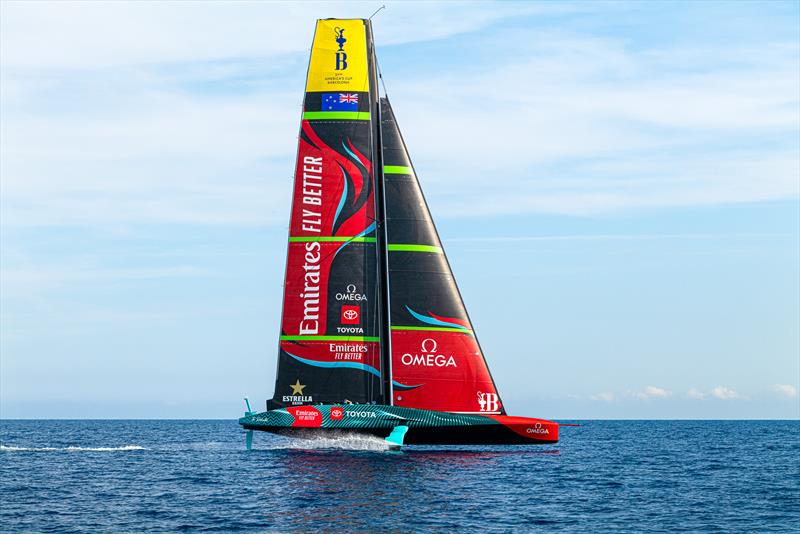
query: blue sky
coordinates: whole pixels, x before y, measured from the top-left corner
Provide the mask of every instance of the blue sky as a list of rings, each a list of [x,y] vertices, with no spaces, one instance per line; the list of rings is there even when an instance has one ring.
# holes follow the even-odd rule
[[[800,413],[800,16],[797,2],[390,3],[373,21],[384,80],[478,335],[509,413],[552,418],[798,418]],[[246,394],[259,406],[272,394],[291,181],[308,53],[316,17],[366,17],[381,3],[1,3],[0,82],[0,417],[237,417]]]

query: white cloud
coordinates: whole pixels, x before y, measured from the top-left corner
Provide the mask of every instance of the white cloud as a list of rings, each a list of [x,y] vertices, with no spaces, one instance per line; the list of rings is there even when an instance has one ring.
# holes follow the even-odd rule
[[[590,399],[595,401],[612,402],[615,400],[615,395],[611,392],[602,392],[595,395],[590,395]]]
[[[287,222],[296,136],[284,134],[297,131],[298,106],[285,104],[289,98],[277,93],[272,100],[261,95],[241,96],[234,100],[204,95],[182,95],[156,81],[152,87],[121,88],[107,104],[99,104],[79,122],[69,115],[38,116],[25,113],[3,114],[0,171],[2,175],[4,225],[34,225],[114,221],[157,222],[280,224]],[[88,93],[101,101],[110,97],[102,89],[89,86]],[[98,86],[111,82],[106,76],[92,79]]]
[[[3,225],[43,225],[142,222],[285,224],[287,217],[307,53],[316,18],[333,10],[341,17],[365,15],[365,3],[313,4],[242,3],[238,4],[117,2],[109,4],[62,2],[2,3],[2,70],[0,153],[3,195]],[[490,5],[483,3],[461,3],[454,18],[452,5],[424,4],[388,4],[392,20],[375,19],[382,46],[443,38],[474,30],[511,15],[571,11],[576,7]]]
[[[222,3],[200,2],[147,2],[121,1],[106,3],[60,1],[46,2],[2,2],[2,46],[5,67],[72,69],[90,69],[161,63],[219,60],[236,57],[273,58],[285,53],[302,52],[309,49],[316,19],[335,15],[339,18],[366,18],[376,6],[359,2],[232,2]],[[440,39],[481,28],[508,17],[576,11],[576,6],[507,5],[481,2],[461,2],[452,7],[445,3],[387,2],[387,11],[375,18],[374,25],[381,46]]]
[[[800,115],[797,44],[763,44],[717,49],[695,44],[690,55],[684,45],[637,50],[626,41],[572,28],[495,31],[487,26],[506,17],[590,9],[592,5],[460,4],[393,4],[375,19],[377,41],[390,54],[405,59],[383,74],[435,217],[537,212],[587,214],[657,207],[749,202],[795,197],[799,195],[796,136]],[[314,19],[332,10],[329,4],[97,3],[7,3],[2,3],[2,71],[0,153],[4,225],[44,225],[122,222],[285,224],[296,145],[300,99]],[[476,50],[493,50],[491,55],[476,54],[468,63],[451,53],[436,58],[437,70],[424,66],[442,48],[397,45],[452,37],[468,31]],[[366,16],[364,3],[336,4],[338,16]]]
[[[3,288],[2,300],[44,295],[56,289],[73,287],[77,284],[90,284],[94,287],[105,285],[113,285],[130,281],[161,279],[166,278],[182,279],[213,276],[216,274],[209,270],[189,265],[183,265],[148,267],[105,268],[89,265],[62,265],[58,267],[49,267],[28,264],[23,267],[8,268],[4,266],[0,271],[0,284]]]
[[[569,38],[547,35],[529,38],[528,56],[468,77],[453,67],[425,80],[404,75],[399,83],[392,83],[392,73],[384,73],[416,165],[428,190],[443,198],[442,210],[451,215],[466,215],[532,211],[582,214],[661,206],[680,206],[752,201],[798,196],[797,148],[793,142],[766,146],[758,140],[767,132],[796,132],[799,116],[796,49],[775,48],[776,63],[753,60],[734,69],[720,67],[729,52],[707,50],[704,69],[680,70],[662,57],[627,49],[610,39],[591,37]],[[479,109],[464,110],[464,102],[481,102]],[[495,91],[496,87],[520,87],[513,93]],[[504,181],[486,180],[486,176],[503,175]],[[502,40],[497,48],[512,49]],[[466,161],[474,172],[462,170]],[[431,95],[420,102],[419,94]]]
[[[718,399],[723,400],[730,400],[743,398],[736,391],[727,387],[721,385],[714,387],[711,391],[711,395]]]
[[[643,390],[631,393],[631,395],[635,398],[642,400],[646,400],[656,398],[664,398],[668,397],[672,394],[671,391],[659,387],[653,386],[646,386]]]
[[[790,398],[794,398],[798,396],[798,391],[796,387],[792,385],[788,384],[777,384],[773,386],[774,391],[783,396]]]
[[[709,234],[652,234],[640,233],[638,234],[578,234],[523,236],[482,236],[449,238],[448,242],[511,242],[586,241],[639,241],[662,240],[715,240],[735,238],[750,238],[757,239],[781,237],[791,237],[790,233],[731,233]]]
[[[638,391],[629,391],[625,393],[627,397],[639,400],[647,400],[659,398],[665,398],[671,396],[672,392],[666,389],[650,385]]]
[[[719,68],[710,56],[704,70],[695,72],[666,68],[650,55],[629,50],[601,38],[585,38],[572,42],[559,40],[553,48],[537,42],[533,60],[522,61],[464,80],[459,73],[423,81],[408,77],[392,92],[399,121],[406,127],[406,138],[425,184],[450,193],[441,206],[450,215],[543,212],[583,214],[662,206],[684,206],[755,201],[795,197],[800,194],[797,145],[788,141],[800,121],[796,50],[778,48],[774,51],[784,59],[775,66],[754,61],[737,69]],[[784,132],[784,143],[763,145],[758,139]],[[481,101],[481,111],[465,113],[462,102]],[[511,94],[494,91],[498,86],[527,88]],[[476,172],[454,172],[466,160]],[[418,94],[444,95],[420,102],[412,96]],[[503,175],[504,182],[486,181],[486,175]]]
[[[706,394],[699,390],[695,388],[690,388],[687,392],[686,396],[691,399],[700,400],[701,400],[705,399],[706,395]]]

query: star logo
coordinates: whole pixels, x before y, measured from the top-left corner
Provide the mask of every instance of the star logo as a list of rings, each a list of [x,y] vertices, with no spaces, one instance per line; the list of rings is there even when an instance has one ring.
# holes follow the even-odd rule
[[[301,384],[298,378],[295,384],[289,385],[292,390],[292,395],[301,396],[303,395],[303,389],[307,386]]]

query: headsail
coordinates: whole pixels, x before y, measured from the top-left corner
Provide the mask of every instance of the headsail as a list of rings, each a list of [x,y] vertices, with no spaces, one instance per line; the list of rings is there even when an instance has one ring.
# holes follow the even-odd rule
[[[376,92],[371,86],[372,38],[368,21],[328,19],[317,22],[310,59],[297,158],[289,237],[278,367],[275,392],[270,407],[316,403],[361,403],[381,401],[381,368],[379,348],[378,282],[373,164]]]
[[[391,316],[391,372],[395,384],[392,405],[452,412],[505,414],[504,409],[464,306],[389,102],[381,98],[381,132],[388,247],[388,262]]]

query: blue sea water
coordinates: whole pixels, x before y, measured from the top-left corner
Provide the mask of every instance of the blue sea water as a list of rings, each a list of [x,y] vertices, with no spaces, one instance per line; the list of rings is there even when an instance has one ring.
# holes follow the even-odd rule
[[[235,421],[6,421],[0,422],[0,529],[4,532],[101,532],[238,531],[312,532],[361,531],[473,531],[680,532],[685,531],[788,532],[800,530],[800,421],[587,421],[579,427],[563,427],[558,445],[474,447],[414,446],[399,451],[389,451],[374,437],[299,442],[257,432],[254,451],[245,451],[244,434]]]

